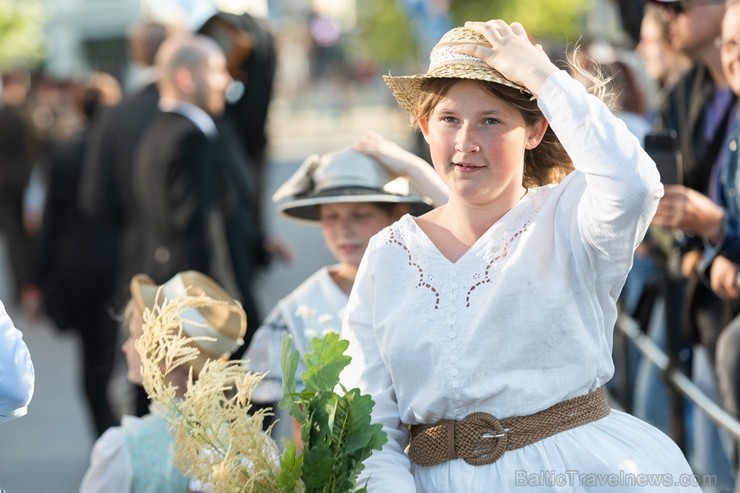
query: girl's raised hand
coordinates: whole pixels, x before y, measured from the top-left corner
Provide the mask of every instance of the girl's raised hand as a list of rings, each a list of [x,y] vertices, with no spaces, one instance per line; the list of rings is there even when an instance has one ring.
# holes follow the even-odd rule
[[[559,70],[551,61],[540,45],[534,45],[529,39],[525,30],[521,24],[517,22],[509,24],[501,20],[492,20],[485,22],[466,22],[465,27],[473,30],[484,36],[491,46],[487,47],[473,44],[456,47],[456,51],[482,59],[509,80],[525,87],[536,97],[542,85],[551,74]]]

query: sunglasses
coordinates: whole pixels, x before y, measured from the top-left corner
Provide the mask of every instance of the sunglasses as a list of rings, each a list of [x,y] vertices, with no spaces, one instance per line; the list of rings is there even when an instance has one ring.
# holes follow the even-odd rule
[[[698,0],[694,1],[682,0],[671,2],[659,2],[659,5],[666,10],[676,15],[682,14],[694,7],[716,4],[721,4],[723,0]]]

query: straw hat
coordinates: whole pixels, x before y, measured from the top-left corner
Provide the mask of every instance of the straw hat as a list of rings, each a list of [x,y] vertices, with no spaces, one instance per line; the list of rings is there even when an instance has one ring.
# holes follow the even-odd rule
[[[507,79],[485,62],[479,58],[455,52],[454,47],[469,44],[475,44],[487,47],[492,46],[480,33],[464,27],[457,27],[447,32],[434,47],[430,55],[430,64],[427,73],[408,76],[382,76],[391,90],[397,101],[406,111],[413,115],[419,100],[422,84],[425,80],[435,78],[446,78],[469,79],[493,82],[518,89],[527,94],[532,94],[529,90]]]
[[[419,215],[432,209],[431,199],[411,192],[409,181],[402,177],[394,179],[378,161],[361,152],[352,150],[342,150],[318,156],[314,155],[307,158],[299,168],[275,193],[272,198],[275,202],[286,200],[278,206],[278,210],[289,218],[307,221],[320,221],[319,205],[334,203],[382,202],[389,203],[409,203],[411,215]]]
[[[177,274],[162,285],[157,285],[147,274],[138,274],[133,277],[130,283],[131,296],[140,310],[150,309],[165,302],[185,297],[199,297],[204,296],[214,300],[226,302],[200,307],[189,307],[180,312],[183,332],[192,337],[208,336],[216,340],[201,340],[193,342],[207,356],[218,358],[228,357],[243,344],[243,337],[246,331],[246,315],[240,304],[229,296],[227,292],[211,278],[197,271],[186,271]]]

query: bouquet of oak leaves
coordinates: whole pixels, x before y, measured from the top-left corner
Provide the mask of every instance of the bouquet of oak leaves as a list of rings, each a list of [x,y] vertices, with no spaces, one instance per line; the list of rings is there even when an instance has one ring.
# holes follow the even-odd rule
[[[302,377],[306,389],[298,393],[295,385],[299,354],[293,350],[290,337],[283,338],[281,358],[284,393],[280,406],[288,408],[300,425],[304,448],[301,453],[291,441],[281,450],[268,432],[263,432],[263,421],[269,410],[251,411],[250,395],[264,375],[246,371],[239,361],[208,360],[195,380],[191,371],[184,394],[181,398],[166,377],[173,369],[198,357],[199,351],[192,343],[200,338],[190,337],[181,330],[180,314],[183,310],[221,303],[205,296],[167,301],[144,313],[143,335],[136,341],[136,348],[141,356],[145,390],[167,418],[174,444],[174,462],[184,475],[198,482],[203,492],[214,493],[238,492],[275,493],[304,492],[343,493],[357,490],[357,478],[363,467],[362,462],[375,450],[379,450],[388,439],[379,424],[371,424],[370,413],[374,404],[370,396],[361,394],[358,389],[346,390],[339,382],[339,375],[352,359],[344,354],[349,343],[333,333],[311,340],[311,352],[303,357],[307,368]]]

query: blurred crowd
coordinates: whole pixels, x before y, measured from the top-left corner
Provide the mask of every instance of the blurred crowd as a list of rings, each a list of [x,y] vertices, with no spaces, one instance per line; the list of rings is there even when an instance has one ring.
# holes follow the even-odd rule
[[[20,69],[3,72],[0,111],[0,229],[9,253],[15,299],[2,300],[9,305],[17,303],[31,316],[47,316],[61,330],[76,330],[82,344],[82,381],[96,435],[120,422],[120,413],[107,398],[119,338],[117,318],[127,297],[128,279],[144,271],[159,285],[185,269],[197,269],[218,279],[244,306],[248,320],[262,320],[252,290],[256,273],[274,260],[290,258],[290,249],[264,229],[260,207],[268,154],[267,120],[280,56],[289,56],[307,41],[298,31],[279,43],[266,25],[252,16],[218,13],[198,30],[203,50],[222,49],[224,67],[210,67],[190,80],[158,63],[158,48],[178,34],[176,27],[145,20],[129,29],[129,57],[142,70],[135,84],[125,86],[110,74],[94,71],[79,80],[58,81]],[[650,0],[618,3],[622,9],[621,23],[629,41],[619,44],[584,38],[574,55],[584,67],[596,67],[611,80],[610,104],[629,129],[645,143],[656,135],[666,135],[677,164],[677,183],[665,183],[666,193],[646,239],[639,248],[621,298],[621,309],[713,400],[739,420],[740,321],[740,201],[737,193],[738,139],[740,128],[735,106],[740,89],[740,2],[735,0]],[[715,478],[714,492],[740,492],[737,479],[740,454],[737,441],[689,402],[675,395],[654,366],[617,338],[615,349],[616,374],[610,389],[621,406],[672,436],[681,445],[697,475]],[[327,48],[309,63],[288,65],[284,97],[304,95],[306,88],[289,83],[304,76],[318,87],[328,83],[335,111],[343,111],[348,85],[364,83],[375,76],[374,66],[348,67]],[[203,131],[211,140],[169,150],[173,123],[162,121],[162,104],[184,98],[211,116],[215,125]],[[153,163],[211,151],[220,157],[199,183],[182,183],[177,176],[161,176]],[[187,237],[168,236],[170,220],[190,223]],[[139,390],[131,413],[147,413],[146,396]],[[211,91],[227,98],[222,107],[212,101]],[[158,219],[178,203],[174,219]],[[241,357],[249,345],[249,338],[233,357]],[[222,245],[224,251],[208,251],[210,244]],[[192,192],[192,200],[176,201]],[[340,74],[352,70],[351,78]]]

